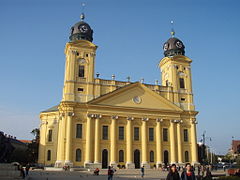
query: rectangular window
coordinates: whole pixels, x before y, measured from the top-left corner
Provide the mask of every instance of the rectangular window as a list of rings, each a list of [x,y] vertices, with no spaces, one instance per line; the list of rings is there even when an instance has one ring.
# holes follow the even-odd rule
[[[48,133],[48,142],[52,142],[52,130],[49,130]]]
[[[103,126],[102,131],[102,139],[104,140],[108,140],[108,126]]]
[[[185,88],[184,79],[183,78],[179,78],[180,86],[180,88]]]
[[[139,127],[134,127],[134,140],[137,141],[139,140]]]
[[[119,140],[124,140],[124,127],[122,126],[120,127],[119,128]]]
[[[154,128],[149,128],[149,141],[154,141]]]
[[[79,67],[79,71],[78,76],[83,78],[84,76],[84,66],[80,65]]]
[[[85,90],[82,88],[78,88],[79,93],[80,92],[83,92]]]
[[[184,129],[184,142],[188,142],[188,129]]]
[[[76,127],[76,138],[82,138],[82,124],[77,124]]]
[[[164,142],[168,141],[168,129],[167,128],[163,128],[163,141],[166,141]]]

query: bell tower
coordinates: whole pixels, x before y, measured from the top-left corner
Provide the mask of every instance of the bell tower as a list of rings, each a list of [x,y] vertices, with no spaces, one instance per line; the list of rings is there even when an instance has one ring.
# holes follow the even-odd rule
[[[63,93],[63,97],[62,101],[81,102],[87,102],[93,98],[93,94],[94,74],[95,58],[97,46],[92,43],[93,37],[93,31],[89,25],[84,20],[85,17],[84,14],[81,14],[81,21],[75,24],[71,29],[70,42],[67,43],[65,49],[66,58],[65,69],[65,73]]]
[[[173,102],[185,110],[193,111],[195,108],[193,104],[192,83],[191,72],[191,64],[192,60],[189,58],[185,56],[185,47],[182,41],[175,37],[174,36],[175,32],[173,31],[171,32],[172,36],[168,41],[164,43],[163,48],[165,57],[161,60],[159,66],[161,70],[162,74],[162,78],[161,76],[163,86],[168,86],[172,87],[173,93]]]

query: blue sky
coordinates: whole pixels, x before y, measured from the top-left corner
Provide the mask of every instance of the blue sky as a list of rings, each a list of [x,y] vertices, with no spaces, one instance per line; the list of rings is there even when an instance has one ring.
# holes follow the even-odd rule
[[[99,46],[96,59],[96,72],[100,73],[101,78],[110,79],[112,74],[116,75],[116,80],[125,80],[128,75],[134,81],[144,78],[146,83],[154,83],[155,79],[160,79],[160,72],[157,65],[163,54],[162,45],[170,36],[170,21],[174,20],[175,35],[184,42],[186,49],[186,55],[193,60],[192,66],[194,95],[196,108],[199,112],[198,119],[198,140],[202,139],[201,134],[206,130],[206,136],[213,139],[206,142],[218,153],[226,153],[231,143],[232,135],[236,139],[240,139],[239,123],[240,91],[239,75],[240,29],[239,12],[240,0],[210,0],[193,1],[187,0],[183,1],[173,0],[169,1],[157,0],[85,0],[86,5],[85,9],[86,19],[94,31],[94,43]],[[0,84],[0,130],[12,135],[16,136],[20,139],[32,139],[30,131],[39,125],[39,112],[59,103],[61,99],[63,83],[65,55],[64,48],[69,36],[71,26],[78,22],[81,11],[81,1],[73,0],[43,0],[39,1],[25,0],[0,0]]]

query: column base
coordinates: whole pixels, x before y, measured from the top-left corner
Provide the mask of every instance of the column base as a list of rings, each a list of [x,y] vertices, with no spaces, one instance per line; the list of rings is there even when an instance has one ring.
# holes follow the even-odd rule
[[[126,165],[126,169],[135,169],[135,164],[131,162],[127,162]]]
[[[102,169],[102,163],[98,162],[95,162],[90,164],[91,168],[96,169],[96,168],[101,169]]]
[[[156,168],[162,168],[163,167],[163,163],[161,162],[157,162],[156,164]]]
[[[55,163],[54,167],[58,168],[62,168],[64,165],[64,161],[62,160],[57,160]]]
[[[201,163],[194,161],[190,163],[194,166],[197,165],[201,165],[199,164]]]
[[[94,167],[94,163],[93,163],[89,161],[85,161],[84,163],[84,167],[88,169],[93,169]]]
[[[178,164],[175,162],[171,162],[170,165],[174,164]]]
[[[72,162],[69,160],[65,160],[64,165],[66,166],[73,167],[73,162]]]
[[[149,166],[148,162],[142,162],[141,165],[142,168],[144,166],[145,169],[150,169],[150,164]]]
[[[177,165],[181,167],[184,167],[185,165],[186,164],[182,162],[178,162]]]
[[[111,166],[116,169],[117,168],[117,164],[114,160],[114,162],[110,162],[110,166]]]

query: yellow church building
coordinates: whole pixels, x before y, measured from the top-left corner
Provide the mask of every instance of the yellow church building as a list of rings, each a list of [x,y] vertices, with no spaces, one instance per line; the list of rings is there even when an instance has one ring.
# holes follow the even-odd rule
[[[124,81],[117,81],[114,76],[109,80],[102,79],[94,72],[97,46],[92,43],[93,39],[93,31],[89,25],[84,20],[84,16],[82,13],[81,21],[75,24],[71,29],[70,41],[66,45],[65,51],[66,57],[63,93],[62,101],[57,105],[41,113],[39,156],[39,163],[49,166],[62,167],[67,164],[72,167],[101,168],[105,168],[109,165],[130,168],[138,168],[143,165],[147,168],[151,167],[174,163],[181,164],[188,162],[194,164],[198,163],[196,135],[196,118],[197,112],[193,103],[192,83],[191,74],[191,64],[192,60],[185,56],[185,47],[182,41],[172,36],[163,46],[164,54],[165,57],[160,60],[159,66],[161,73],[162,85],[157,84],[146,84],[142,81],[138,82]]]

